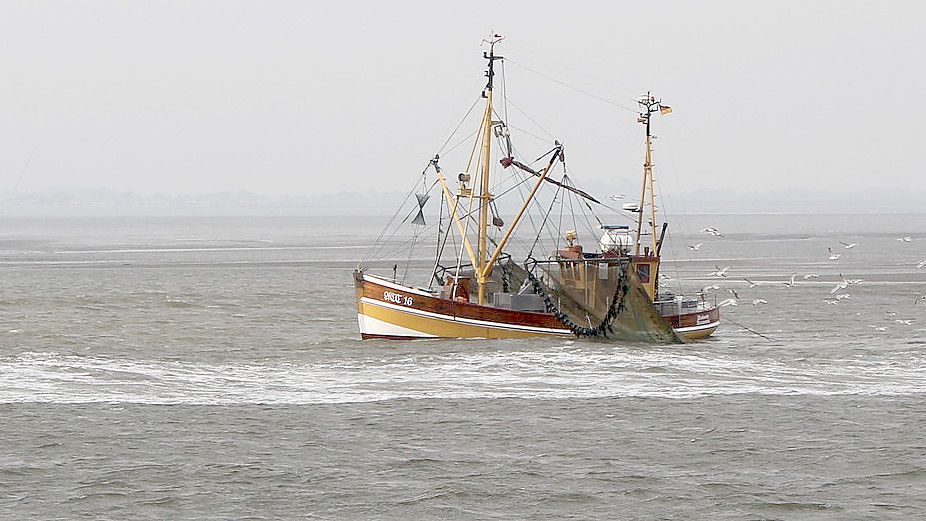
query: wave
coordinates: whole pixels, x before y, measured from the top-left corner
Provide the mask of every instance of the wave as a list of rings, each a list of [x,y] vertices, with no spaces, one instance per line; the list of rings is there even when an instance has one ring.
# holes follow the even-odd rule
[[[313,363],[255,363],[228,365],[155,360],[135,361],[102,357],[28,353],[0,359],[0,403],[123,403],[164,405],[329,404],[407,399],[562,398],[646,398],[687,399],[718,395],[819,395],[906,396],[926,394],[926,373],[923,362],[915,357],[877,361],[851,360],[804,360],[746,359],[656,351],[638,352],[597,349],[592,351],[567,347],[537,351],[503,351],[394,356],[390,358],[344,359]]]

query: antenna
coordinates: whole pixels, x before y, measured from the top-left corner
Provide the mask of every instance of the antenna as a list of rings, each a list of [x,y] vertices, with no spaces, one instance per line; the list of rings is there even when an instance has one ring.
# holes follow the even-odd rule
[[[487,98],[487,92],[492,91],[493,89],[494,69],[494,61],[503,59],[503,56],[495,56],[494,51],[494,46],[505,38],[499,34],[494,34],[491,38],[483,41],[489,44],[490,48],[489,52],[483,52],[483,56],[488,62],[488,67],[484,75],[488,78],[487,83],[482,93],[482,98]]]

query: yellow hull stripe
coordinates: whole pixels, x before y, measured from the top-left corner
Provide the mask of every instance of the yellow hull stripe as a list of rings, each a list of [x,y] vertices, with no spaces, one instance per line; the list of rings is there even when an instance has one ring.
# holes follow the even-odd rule
[[[514,338],[525,338],[543,336],[565,336],[560,334],[513,330],[500,327],[492,327],[460,323],[449,320],[411,314],[358,301],[358,312],[362,315],[368,316],[396,326],[421,332],[425,335],[448,338],[487,338],[491,339]]]

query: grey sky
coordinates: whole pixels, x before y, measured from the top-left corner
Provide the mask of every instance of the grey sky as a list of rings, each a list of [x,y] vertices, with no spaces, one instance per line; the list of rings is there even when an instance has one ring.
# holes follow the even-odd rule
[[[512,59],[505,72],[510,98],[566,144],[570,168],[584,184],[612,184],[637,177],[641,160],[641,134],[633,114],[532,74],[525,65],[630,107],[633,96],[650,88],[675,110],[657,122],[657,176],[685,191],[701,187],[756,191],[802,188],[813,190],[926,189],[922,155],[924,103],[923,4],[912,2],[645,2],[622,3],[448,2],[4,2],[0,3],[0,193],[10,191],[34,146],[38,149],[18,191],[36,191],[58,186],[100,187],[143,192],[197,192],[248,190],[260,193],[312,195],[343,190],[392,190],[408,186],[480,91],[483,82],[480,40],[493,30],[510,38],[498,51]],[[607,81],[609,88],[579,72],[572,75],[558,61]],[[520,114],[511,113],[512,124],[535,130]]]

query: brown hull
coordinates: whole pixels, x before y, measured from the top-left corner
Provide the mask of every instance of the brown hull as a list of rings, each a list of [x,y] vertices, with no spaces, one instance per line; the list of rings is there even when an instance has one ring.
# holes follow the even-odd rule
[[[410,339],[417,338],[521,338],[537,336],[571,336],[571,332],[551,314],[503,309],[440,298],[418,290],[365,274],[355,274],[355,287],[358,306],[358,319],[362,338]]]

